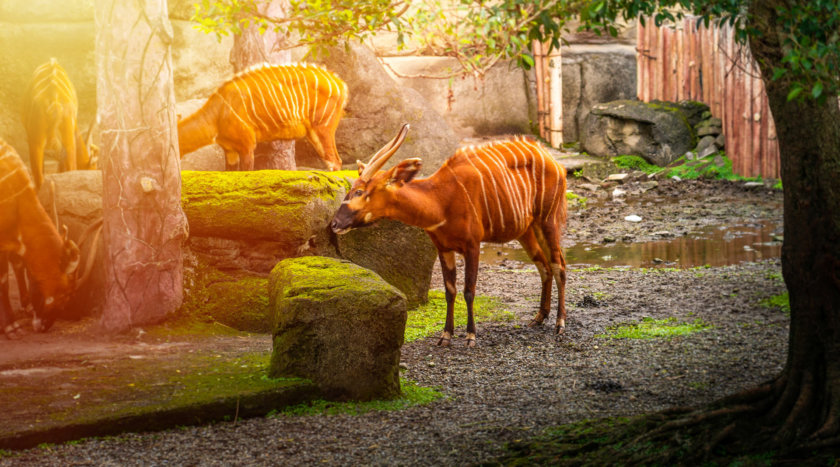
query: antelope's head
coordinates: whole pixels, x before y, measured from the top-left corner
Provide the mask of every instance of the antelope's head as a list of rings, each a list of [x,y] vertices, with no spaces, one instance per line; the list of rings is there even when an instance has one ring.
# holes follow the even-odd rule
[[[343,234],[352,229],[369,225],[386,216],[395,191],[413,179],[421,167],[420,159],[408,159],[386,171],[379,170],[398,149],[404,140],[410,125],[405,124],[397,135],[374,155],[367,164],[357,160],[359,167],[359,178],[354,182],[336,214],[330,225],[333,231],[338,234]]]
[[[61,251],[57,266],[51,273],[37,281],[37,287],[33,287],[32,303],[33,307],[32,325],[35,332],[43,332],[48,330],[74,297],[78,289],[90,279],[99,245],[99,239],[102,227],[102,219],[88,226],[82,234],[78,244],[69,238],[68,226],[62,224],[60,229],[61,245]],[[90,248],[83,269],[80,245],[84,244],[91,239]],[[53,195],[53,215],[58,225],[55,204],[55,192],[54,181],[50,183]]]

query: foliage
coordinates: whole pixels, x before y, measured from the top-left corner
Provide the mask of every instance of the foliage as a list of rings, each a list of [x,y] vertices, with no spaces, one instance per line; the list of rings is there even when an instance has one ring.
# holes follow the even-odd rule
[[[405,332],[405,343],[431,336],[441,329],[446,315],[446,304],[444,292],[437,290],[430,290],[428,303],[408,312],[408,319]],[[512,313],[502,308],[500,303],[495,298],[477,295],[474,300],[474,313],[476,321],[509,321],[513,319]],[[462,297],[458,296],[455,302],[455,326],[466,326],[466,305]]]
[[[378,400],[362,402],[339,402],[319,400],[288,407],[278,412],[271,412],[268,417],[327,415],[336,415],[340,414],[353,415],[359,415],[374,411],[389,411],[400,410],[415,406],[427,404],[444,397],[442,393],[433,388],[420,387],[413,381],[401,379],[402,396],[391,400]]]
[[[405,47],[408,39],[425,53],[455,57],[460,67],[449,75],[469,74],[480,76],[501,59],[513,59],[520,67],[529,68],[535,63],[530,48],[532,41],[548,42],[552,48],[559,48],[562,35],[568,32],[566,20],[575,16],[580,22],[579,29],[617,35],[618,20],[633,21],[651,16],[657,24],[676,20],[690,13],[699,15],[698,21],[707,25],[712,21],[733,25],[737,39],[743,42],[758,31],[750,28],[745,3],[732,0],[588,0],[583,2],[571,0],[496,0],[477,2],[466,0],[423,0],[412,2],[405,0],[375,0],[364,2],[349,0],[292,0],[284,18],[262,14],[266,0],[201,0],[196,3],[193,19],[201,30],[222,36],[255,24],[261,31],[272,29],[294,37],[289,46],[306,45],[317,51],[344,41],[353,40],[363,41],[382,31],[395,32],[399,47]],[[782,79],[789,88],[789,99],[809,97],[823,101],[827,95],[836,95],[840,82],[840,0],[814,0],[807,2],[793,2],[776,10],[782,40],[783,66],[775,69],[772,79]]]
[[[567,191],[565,196],[568,202],[569,201],[572,205],[577,207],[581,209],[586,209],[588,198],[576,194],[570,191]]]
[[[761,305],[765,307],[772,308],[777,308],[781,310],[786,314],[790,314],[789,292],[784,292],[784,293],[772,296],[768,298],[761,301]]]
[[[661,173],[666,177],[676,176],[682,179],[695,179],[699,178],[728,180],[735,181],[761,181],[761,177],[743,177],[733,172],[731,160],[721,151],[701,159],[692,161],[687,160],[684,156],[674,161],[670,167],[664,168],[651,164],[641,157],[633,155],[623,155],[611,159],[618,167],[642,171],[648,174]],[[722,161],[724,165],[718,165],[715,160]],[[777,183],[774,187],[781,189],[781,184]]]
[[[620,168],[624,168],[641,171],[650,174],[660,172],[663,168],[650,163],[642,157],[634,155],[623,155],[612,158],[611,161]]]
[[[675,318],[670,318],[658,320],[650,317],[645,317],[640,323],[623,323],[609,327],[607,333],[596,335],[596,337],[603,338],[650,339],[664,337],[668,338],[676,336],[686,335],[704,330],[712,327],[705,323],[699,318],[689,323],[678,324]]]

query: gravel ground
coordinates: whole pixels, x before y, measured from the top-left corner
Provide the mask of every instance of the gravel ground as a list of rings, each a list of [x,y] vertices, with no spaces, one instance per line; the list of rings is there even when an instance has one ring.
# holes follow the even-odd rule
[[[448,397],[430,404],[395,412],[375,412],[357,416],[340,415],[255,419],[146,434],[133,434],[28,450],[0,460],[0,465],[289,465],[323,463],[345,465],[456,465],[480,462],[500,454],[506,442],[534,436],[550,426],[592,418],[633,415],[683,405],[697,406],[765,381],[779,372],[785,362],[789,319],[781,310],[760,305],[761,300],[784,291],[778,259],[732,266],[689,269],[571,269],[567,286],[567,333],[555,338],[552,324],[535,329],[524,326],[537,308],[539,280],[534,267],[513,261],[481,265],[477,293],[496,297],[516,316],[512,322],[478,324],[478,347],[465,349],[463,337],[454,340],[451,348],[436,348],[436,337],[410,343],[403,347],[404,376],[424,386],[438,387]],[[670,181],[637,194],[640,216],[647,219],[630,241],[649,239],[651,231],[689,232],[698,223],[738,222],[744,219],[779,219],[780,194],[723,183],[691,182],[686,200],[669,206],[651,200],[669,195]],[[621,218],[628,201],[614,202],[608,193],[586,210],[570,215],[568,241],[598,241],[604,234],[623,239]],[[704,331],[670,339],[630,340],[597,337],[611,325],[644,319],[674,317],[679,323],[699,319],[712,327]],[[438,287],[442,283],[437,272],[432,285]],[[624,187],[632,191],[644,180]],[[704,208],[704,214],[691,213]]]

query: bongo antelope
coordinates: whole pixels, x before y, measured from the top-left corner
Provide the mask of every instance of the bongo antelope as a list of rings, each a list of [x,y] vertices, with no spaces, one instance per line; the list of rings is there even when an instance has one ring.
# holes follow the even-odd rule
[[[415,179],[421,165],[420,158],[407,159],[385,172],[379,170],[401,145],[409,128],[406,124],[395,138],[372,157],[368,164],[359,163],[359,175],[330,224],[334,232],[339,233],[370,224],[381,218],[395,219],[424,229],[431,238],[438,251],[446,289],[447,314],[444,331],[437,345],[449,346],[454,330],[453,308],[456,291],[455,253],[463,254],[465,261],[465,279],[464,296],[467,306],[467,346],[474,347],[476,338],[473,305],[481,242],[504,242],[517,239],[532,258],[540,274],[542,285],[539,310],[530,325],[541,324],[549,314],[552,279],[558,287],[558,308],[555,332],[564,332],[566,315],[564,301],[566,266],[560,243],[562,229],[566,219],[566,172],[539,143],[522,137],[460,148],[429,178]]]
[[[92,233],[93,237],[91,249],[85,264],[84,272],[80,273],[81,254],[78,245],[68,238],[66,226],[62,225],[62,236],[58,231],[38,199],[33,184],[21,159],[11,146],[0,139],[0,323],[2,331],[12,338],[21,325],[12,322],[11,308],[8,293],[8,262],[12,261],[13,266],[19,259],[23,266],[14,267],[18,284],[21,288],[21,298],[24,303],[31,299],[33,309],[33,330],[46,332],[53,323],[57,314],[71,299],[77,287],[85,282],[90,276],[101,230],[101,221],[89,226],[80,240],[81,245]],[[24,268],[28,277],[31,295],[26,294]]]
[[[84,169],[95,169],[97,148],[90,143],[95,120],[91,125],[84,140],[79,132],[77,119],[78,101],[75,89],[66,72],[53,57],[49,62],[43,64],[35,70],[29,85],[24,103],[22,118],[28,137],[33,182],[37,191],[44,180],[44,153],[46,149],[57,149],[60,144],[66,154],[61,163],[61,171]]]
[[[254,159],[253,152],[258,142],[307,138],[318,154],[332,170],[341,169],[341,162],[335,144],[335,133],[348,98],[347,85],[333,73],[315,65],[270,65],[264,64],[242,72],[218,88],[198,111],[178,122],[180,152],[182,156],[214,142],[220,145],[225,153],[227,170],[253,170]]]

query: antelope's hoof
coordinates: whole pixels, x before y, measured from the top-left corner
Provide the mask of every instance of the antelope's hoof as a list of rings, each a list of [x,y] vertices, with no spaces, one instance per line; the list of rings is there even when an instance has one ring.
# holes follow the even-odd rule
[[[535,327],[540,326],[543,324],[541,320],[537,320],[536,318],[534,319],[533,319],[529,322],[528,327]]]
[[[16,322],[7,326],[4,330],[5,336],[10,340],[17,340],[23,337],[24,333],[23,328],[20,324]]]
[[[558,335],[564,334],[565,330],[565,326],[557,325],[555,328],[555,334]]]
[[[448,337],[441,337],[437,344],[437,346],[444,347],[449,347],[452,340]]]
[[[466,341],[466,347],[470,348],[474,348],[476,345],[476,340],[473,338],[468,338]]]

